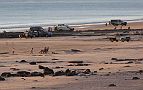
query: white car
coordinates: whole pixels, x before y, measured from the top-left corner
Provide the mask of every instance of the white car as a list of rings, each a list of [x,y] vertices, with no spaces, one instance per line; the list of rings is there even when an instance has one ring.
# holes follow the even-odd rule
[[[55,26],[54,29],[56,31],[73,31],[75,29],[65,24],[59,24]]]
[[[131,38],[130,37],[129,35],[123,34],[116,34],[115,36],[109,37],[108,37],[111,42],[117,41],[116,42],[120,41],[124,42],[125,41],[129,42]]]

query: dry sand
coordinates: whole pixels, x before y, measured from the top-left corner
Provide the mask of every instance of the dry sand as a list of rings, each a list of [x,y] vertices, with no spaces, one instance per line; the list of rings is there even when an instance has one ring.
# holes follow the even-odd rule
[[[134,71],[143,70],[143,60],[132,60],[132,63],[127,63],[131,60],[125,61],[119,61],[111,60],[112,58],[127,59],[139,59],[143,58],[143,40],[141,39],[136,41],[124,42],[111,42],[108,40],[102,39],[103,37],[92,36],[90,37],[84,36],[80,37],[76,36],[70,36],[66,37],[56,37],[44,38],[22,39],[0,39],[0,73],[5,72],[17,72],[10,69],[11,68],[16,68],[20,70],[35,71],[42,71],[38,69],[38,65],[48,66],[50,68],[54,69],[54,71],[70,69],[91,69],[92,72],[97,71],[96,75],[78,76],[54,76],[56,77],[46,75],[45,78],[41,77],[9,77],[4,81],[0,81],[0,90],[142,90],[143,86],[142,87],[143,79],[143,73],[129,72],[127,71]],[[75,61],[80,60],[91,65],[88,66],[67,66],[70,64],[66,61]],[[36,65],[31,65],[27,63],[19,63],[15,61],[22,61],[20,60],[33,61],[48,61],[52,63],[39,63]],[[48,54],[39,54],[40,50],[48,46],[50,47]],[[71,49],[77,49],[81,51],[76,53],[70,52]],[[31,47],[34,48],[34,53],[30,54]],[[141,79],[136,80],[132,80],[133,77],[138,77]],[[114,84],[117,85],[109,88],[109,84]],[[12,51],[14,47],[15,54],[13,56]],[[54,67],[58,66],[63,67],[58,69]],[[52,54],[53,51],[57,54]],[[141,22],[140,27],[143,26]],[[53,59],[59,59],[57,60],[51,60]],[[102,68],[102,70],[98,70]],[[139,27],[137,28],[143,28]],[[8,53],[9,54],[3,54]]]

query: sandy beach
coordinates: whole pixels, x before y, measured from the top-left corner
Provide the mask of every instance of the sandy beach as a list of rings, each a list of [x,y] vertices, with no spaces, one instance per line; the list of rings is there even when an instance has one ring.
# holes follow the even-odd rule
[[[134,39],[128,42],[111,42],[107,39],[104,38],[107,36],[68,36],[64,37],[59,37],[37,38],[29,39],[21,38],[7,39],[9,38],[4,39],[0,39],[0,74],[5,72],[16,73],[20,71],[35,72],[39,72],[43,73],[43,69],[39,69],[39,65],[52,69],[55,73],[59,71],[65,72],[67,69],[71,70],[78,71],[78,73],[73,75],[69,75],[65,74],[61,75],[54,75],[56,74],[41,76],[12,76],[8,77],[7,75],[4,75],[5,80],[0,82],[0,90],[142,90],[143,86],[142,87],[143,79],[143,40],[142,36],[138,36]],[[97,30],[113,29],[113,26],[97,25],[91,24],[93,25],[82,25],[81,27],[77,27],[76,30],[94,30],[99,29]],[[130,27],[133,29],[143,29],[143,22],[136,22],[134,23],[130,23],[122,28],[126,28]],[[38,53],[45,48],[43,47],[49,47],[49,52],[48,50],[47,54]],[[86,72],[83,70],[87,70],[87,69],[91,71]],[[33,49],[32,54],[31,51],[32,47]],[[30,62],[35,62],[34,64]],[[76,61],[81,61],[79,62]]]

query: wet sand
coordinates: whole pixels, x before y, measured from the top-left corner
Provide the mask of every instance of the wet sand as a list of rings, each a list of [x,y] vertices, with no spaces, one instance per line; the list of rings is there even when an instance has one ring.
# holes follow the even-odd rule
[[[115,27],[113,25],[109,25],[107,21],[107,23],[108,24],[106,27],[106,23],[100,24],[93,24],[95,23],[91,24],[82,24],[77,26],[76,29],[77,30],[104,30],[108,29],[106,30],[114,29]],[[128,29],[129,26],[130,28],[131,29],[143,29],[143,22],[128,22],[127,26],[123,26],[122,29]],[[116,27],[116,29],[121,29],[121,26],[120,25]]]

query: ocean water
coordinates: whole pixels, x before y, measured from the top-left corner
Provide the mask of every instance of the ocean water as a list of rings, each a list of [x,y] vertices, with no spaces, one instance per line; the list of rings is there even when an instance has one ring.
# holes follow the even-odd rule
[[[111,19],[120,19],[127,20],[138,19],[142,19],[143,17],[143,0],[0,0],[0,27],[15,25],[28,25],[47,24],[70,23],[84,23],[99,22],[103,22],[108,21]]]

